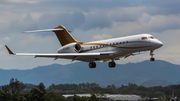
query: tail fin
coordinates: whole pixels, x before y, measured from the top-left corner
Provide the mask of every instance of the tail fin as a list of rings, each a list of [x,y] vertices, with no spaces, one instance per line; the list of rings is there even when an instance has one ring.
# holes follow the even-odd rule
[[[70,43],[77,42],[81,44],[83,44],[83,42],[76,41],[71,35],[65,28],[64,26],[60,25],[57,27],[53,29],[64,29],[62,30],[53,31],[56,35],[61,45],[63,46]]]

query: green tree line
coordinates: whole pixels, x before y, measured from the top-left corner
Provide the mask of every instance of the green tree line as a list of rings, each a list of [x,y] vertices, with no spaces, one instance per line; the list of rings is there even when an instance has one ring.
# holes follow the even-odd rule
[[[1,86],[0,95],[0,101],[92,101],[90,100],[94,101],[97,100],[98,101],[94,94],[100,94],[102,95],[106,93],[111,94],[132,94],[139,95],[142,97],[146,97],[153,98],[153,97],[165,99],[170,99],[172,96],[172,92],[174,92],[174,96],[178,97],[177,101],[178,100],[180,100],[180,84],[176,85],[171,85],[164,87],[160,86],[150,87],[139,86],[133,83],[129,83],[127,86],[121,85],[121,87],[117,87],[113,84],[111,85],[107,85],[107,87],[103,88],[98,85],[100,84],[93,83],[89,83],[69,84],[56,84],[58,85],[53,84],[46,88],[43,83],[38,84],[40,85],[27,84],[23,84],[25,83],[19,81],[16,79],[12,78],[11,80],[10,78],[10,83],[6,85]],[[82,97],[76,96],[70,99],[67,99],[62,96],[62,94],[77,94],[80,93],[89,93],[93,95],[89,98]]]

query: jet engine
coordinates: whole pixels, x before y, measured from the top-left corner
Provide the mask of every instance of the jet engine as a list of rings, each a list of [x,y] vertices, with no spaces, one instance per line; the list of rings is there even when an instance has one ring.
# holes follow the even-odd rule
[[[68,44],[58,49],[58,53],[79,53],[80,52],[82,48],[80,44],[78,43],[71,43],[69,44]]]

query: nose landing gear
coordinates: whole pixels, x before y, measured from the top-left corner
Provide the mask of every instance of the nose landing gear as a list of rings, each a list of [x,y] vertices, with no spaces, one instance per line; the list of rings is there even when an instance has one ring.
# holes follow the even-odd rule
[[[153,57],[154,53],[153,55],[153,50],[151,50],[150,53],[151,56],[150,61],[155,61],[155,58]]]

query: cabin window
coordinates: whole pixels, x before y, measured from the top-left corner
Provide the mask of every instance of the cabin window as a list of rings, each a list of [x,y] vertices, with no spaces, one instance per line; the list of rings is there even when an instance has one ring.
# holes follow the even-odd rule
[[[95,46],[92,47],[95,48]]]
[[[118,45],[118,42],[115,44]]]
[[[89,48],[92,49],[92,46]]]
[[[122,42],[118,43],[121,44],[121,43]]]
[[[98,48],[98,46],[95,47]]]
[[[146,40],[148,38],[146,37],[142,37],[141,40]]]

